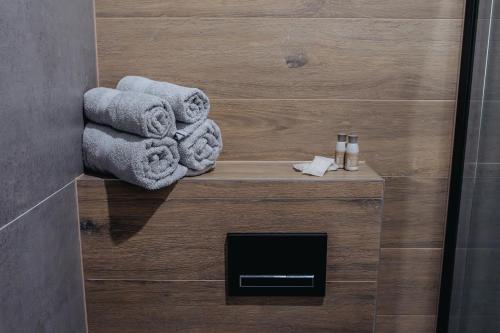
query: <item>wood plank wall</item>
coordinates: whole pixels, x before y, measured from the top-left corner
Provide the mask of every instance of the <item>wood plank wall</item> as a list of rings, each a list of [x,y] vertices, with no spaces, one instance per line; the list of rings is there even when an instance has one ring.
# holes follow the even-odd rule
[[[89,176],[79,177],[78,189],[89,328],[90,333],[188,332],[243,333],[337,332],[373,333],[379,257],[383,186],[383,180],[365,166],[357,173],[341,171],[319,178],[304,177],[290,169],[289,162],[220,162],[216,170],[206,175],[185,179],[166,189],[151,192],[115,179],[105,180]],[[324,298],[226,297],[224,251],[227,232],[328,232],[327,286]]]
[[[224,160],[292,160],[309,159],[315,154],[330,154],[333,148],[335,133],[340,130],[355,131],[360,135],[363,158],[386,178],[386,194],[383,226],[377,325],[377,332],[433,332],[436,312],[447,192],[464,0],[272,0],[239,1],[233,0],[96,0],[98,55],[101,86],[114,86],[122,75],[135,74],[203,88],[212,99],[212,116],[221,126],[225,141]]]

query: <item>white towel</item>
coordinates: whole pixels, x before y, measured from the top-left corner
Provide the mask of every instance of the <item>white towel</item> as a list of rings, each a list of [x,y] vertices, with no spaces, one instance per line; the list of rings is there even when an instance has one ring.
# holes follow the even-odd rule
[[[314,160],[310,163],[302,163],[294,164],[293,167],[295,170],[300,171],[305,174],[307,174],[320,177],[324,175],[328,171],[334,171],[338,170],[338,166],[336,164],[334,159],[324,157],[320,156],[315,156]]]

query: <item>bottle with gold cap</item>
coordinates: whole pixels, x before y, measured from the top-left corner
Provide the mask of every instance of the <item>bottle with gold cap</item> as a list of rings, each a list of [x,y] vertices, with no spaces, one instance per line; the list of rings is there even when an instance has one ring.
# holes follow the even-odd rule
[[[358,136],[356,135],[349,135],[347,139],[348,140],[346,149],[345,158],[345,169],[349,171],[355,171],[359,170],[359,153]]]
[[[346,151],[346,143],[347,135],[344,133],[339,133],[337,136],[337,140],[335,152],[335,165],[336,163],[339,169],[344,169],[344,163]]]

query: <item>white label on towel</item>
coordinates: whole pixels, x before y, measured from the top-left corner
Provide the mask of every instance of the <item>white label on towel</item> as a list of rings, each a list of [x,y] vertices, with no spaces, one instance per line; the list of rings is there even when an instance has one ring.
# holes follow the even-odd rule
[[[329,168],[331,166],[336,163],[334,159],[333,159],[320,156],[315,156],[314,160],[308,165],[303,169],[302,173],[320,177],[324,175],[325,173]]]

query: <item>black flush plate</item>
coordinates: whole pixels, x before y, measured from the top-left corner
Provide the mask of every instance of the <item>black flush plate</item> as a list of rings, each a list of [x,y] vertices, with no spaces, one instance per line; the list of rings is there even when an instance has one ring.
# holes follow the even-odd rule
[[[227,259],[227,286],[229,296],[325,296],[325,291],[327,247],[327,233],[228,233],[226,246]]]

